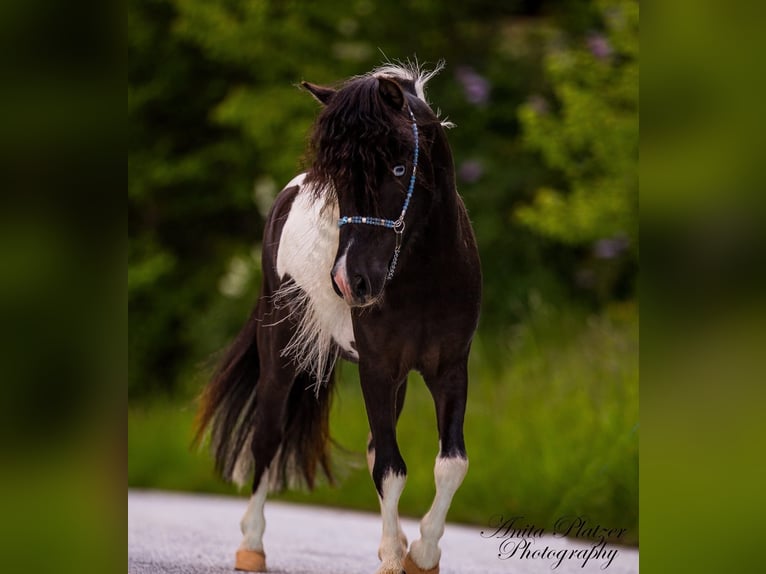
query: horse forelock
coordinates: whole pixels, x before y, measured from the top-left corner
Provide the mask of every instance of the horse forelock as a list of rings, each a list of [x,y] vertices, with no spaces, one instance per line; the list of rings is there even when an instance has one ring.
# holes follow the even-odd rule
[[[385,102],[379,92],[377,77],[369,75],[350,79],[342,86],[317,118],[311,140],[313,162],[308,178],[319,194],[331,193],[339,189],[351,189],[363,191],[370,207],[374,207],[378,186],[385,174],[399,158],[402,150],[412,148],[412,132],[409,119],[405,112],[395,110]]]

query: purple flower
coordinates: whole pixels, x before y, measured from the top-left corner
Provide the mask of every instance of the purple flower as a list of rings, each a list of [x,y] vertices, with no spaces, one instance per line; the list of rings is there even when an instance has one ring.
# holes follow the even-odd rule
[[[623,236],[617,236],[617,237],[601,239],[595,242],[593,249],[594,256],[599,259],[613,259],[622,253],[629,245],[629,240]]]
[[[461,180],[467,183],[475,183],[482,177],[484,170],[482,163],[477,160],[465,160],[460,166],[458,174]]]
[[[456,69],[456,78],[462,85],[466,99],[470,103],[477,105],[485,105],[489,98],[490,88],[490,84],[487,79],[476,72],[472,67],[466,66],[461,66]]]
[[[588,48],[595,58],[602,60],[606,60],[610,58],[613,52],[612,46],[607,38],[600,34],[593,33],[587,38],[587,44]]]

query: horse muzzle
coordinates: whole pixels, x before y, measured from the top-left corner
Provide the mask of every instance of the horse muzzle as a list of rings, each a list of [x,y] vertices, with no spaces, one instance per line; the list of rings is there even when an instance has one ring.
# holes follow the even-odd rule
[[[331,277],[333,288],[337,295],[344,299],[349,306],[354,307],[362,307],[374,303],[377,298],[371,291],[369,279],[362,274],[355,274],[350,278],[342,271],[337,272],[334,270]]]

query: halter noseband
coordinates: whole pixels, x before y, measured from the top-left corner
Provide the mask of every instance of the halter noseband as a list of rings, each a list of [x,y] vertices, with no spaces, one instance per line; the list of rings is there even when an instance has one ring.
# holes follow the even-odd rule
[[[396,220],[392,220],[374,217],[354,216],[343,216],[339,218],[338,223],[339,228],[347,224],[364,224],[385,227],[393,230],[396,235],[396,245],[392,261],[386,279],[390,280],[394,274],[401,248],[402,237],[405,227],[404,219],[414,190],[419,152],[419,141],[417,124],[411,109],[407,108],[412,121],[412,125],[415,145],[412,171],[408,189],[401,213]]]

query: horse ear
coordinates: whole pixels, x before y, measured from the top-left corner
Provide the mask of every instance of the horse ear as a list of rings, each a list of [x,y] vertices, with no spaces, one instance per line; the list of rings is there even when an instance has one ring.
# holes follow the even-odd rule
[[[327,105],[335,94],[336,90],[326,87],[321,86],[304,81],[300,85],[309,92],[319,102],[324,105]]]
[[[379,92],[384,101],[397,110],[403,109],[404,105],[404,94],[401,88],[397,82],[389,78],[383,77],[378,77]]]

